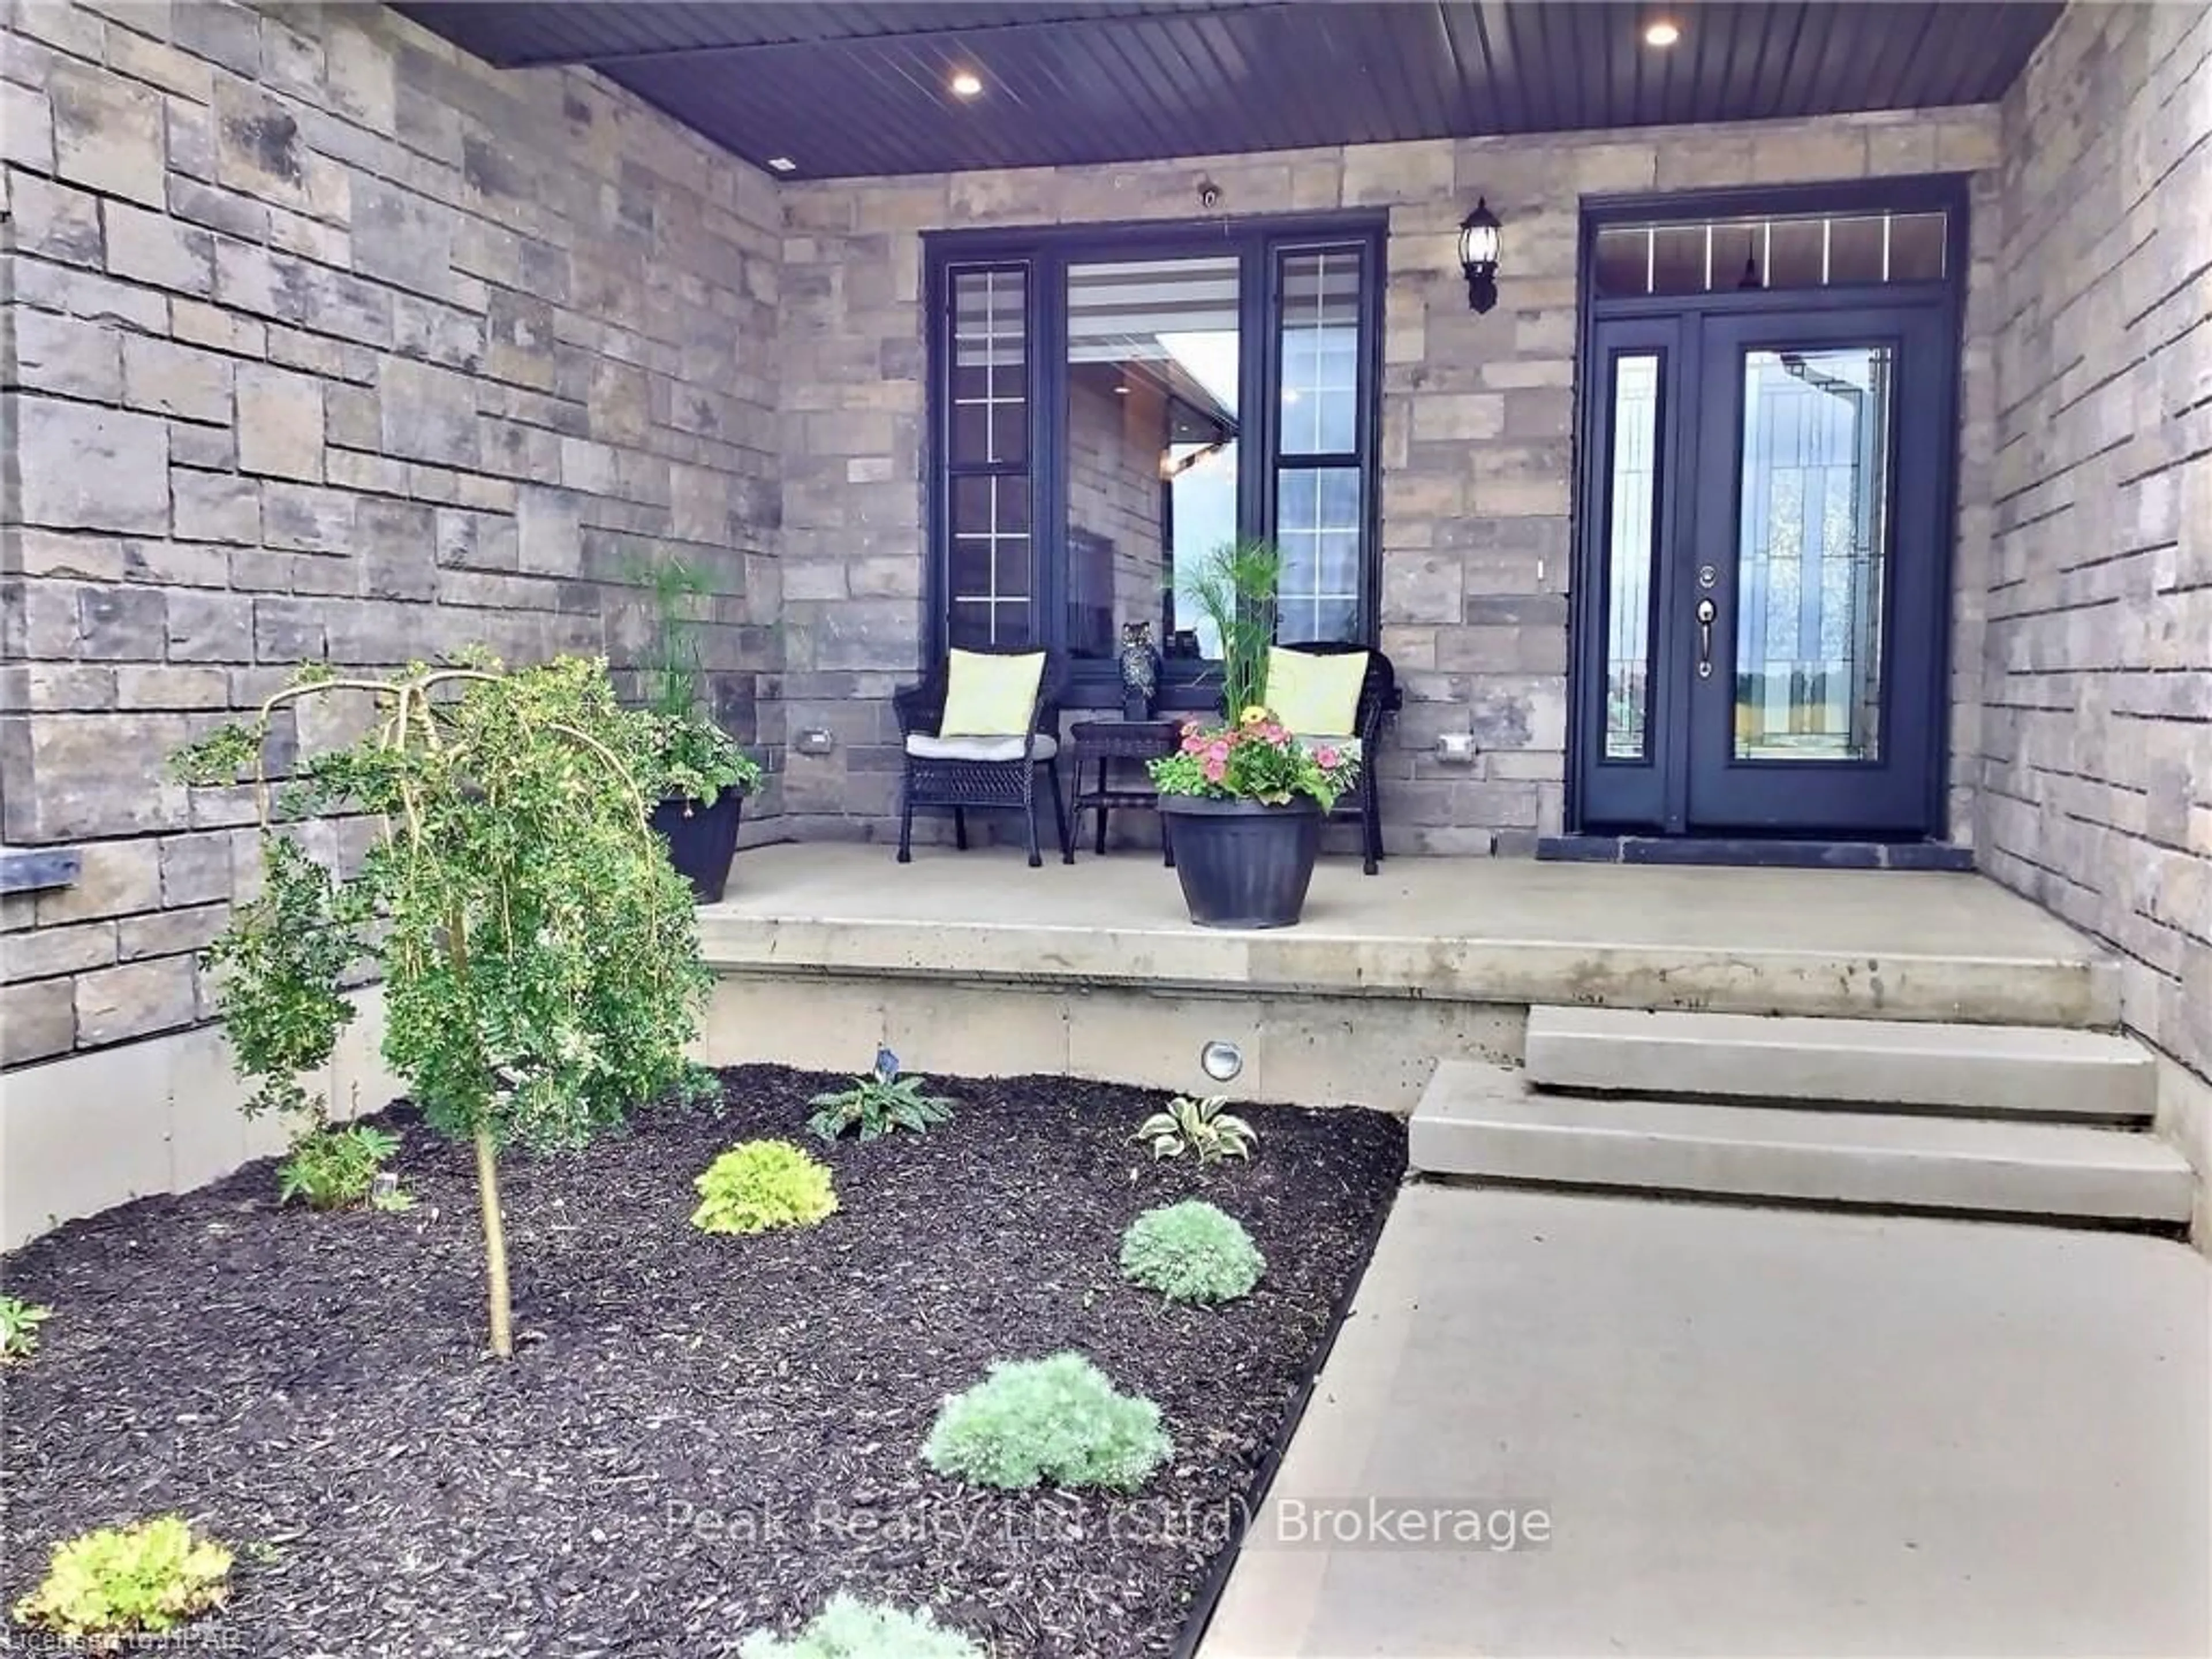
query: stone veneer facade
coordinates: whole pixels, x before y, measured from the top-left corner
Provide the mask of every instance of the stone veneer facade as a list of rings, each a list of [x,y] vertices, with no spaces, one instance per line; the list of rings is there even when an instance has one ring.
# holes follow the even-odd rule
[[[1398,669],[1407,705],[1380,759],[1387,839],[1395,850],[1443,854],[1524,852],[1561,825],[1565,767],[1567,634],[1579,199],[1583,196],[1946,172],[1975,174],[1960,495],[1953,754],[1972,757],[1996,401],[1989,343],[1998,121],[1992,107],[1699,127],[1406,143],[1107,166],[981,172],[787,186],[783,286],[785,726],[829,730],[838,742],[829,756],[789,755],[783,795],[788,830],[805,836],[884,835],[894,806],[899,751],[886,694],[912,672],[923,633],[925,414],[921,236],[932,229],[1196,218],[1202,179],[1220,188],[1218,212],[1237,216],[1382,207],[1389,217],[1383,348],[1380,643]],[[1480,192],[1505,223],[1498,308],[1481,317],[1470,312],[1455,252],[1458,221]],[[1480,751],[1474,767],[1439,763],[1436,740],[1449,731],[1472,732]],[[1952,833],[1970,837],[1969,763],[1953,767]]]
[[[1995,514],[1986,610],[1978,841],[1980,866],[2123,953],[2124,1012],[2130,1025],[2203,1074],[2212,1077],[2212,8],[2081,5],[2068,11],[2003,104]]]
[[[2212,1054],[2212,23],[2202,8],[2076,5],[2002,106],[781,186],[586,72],[496,73],[383,9],[186,0],[11,0],[0,64],[0,158],[5,161],[6,522],[0,540],[0,841],[82,849],[75,885],[0,899],[4,1063],[163,1058],[100,1075],[125,1095],[167,1067],[163,1033],[195,1045],[174,1089],[219,1092],[193,956],[254,875],[245,800],[166,784],[161,760],[184,735],[262,695],[301,657],[379,665],[481,639],[516,658],[635,643],[627,565],[663,550],[697,558],[716,585],[709,661],[720,713],[772,763],[754,834],[880,837],[890,825],[898,761],[887,693],[915,670],[924,607],[922,233],[935,228],[1195,217],[1201,178],[1236,216],[1376,206],[1388,210],[1381,625],[1409,702],[1382,760],[1388,826],[1398,851],[1517,852],[1561,821],[1580,196],[1959,171],[1974,174],[1954,603],[1950,829],[1991,871],[2125,951],[2130,1023],[2203,1073]],[[1453,232],[1477,192],[1506,223],[1499,308],[1468,311]],[[133,1190],[204,1178],[237,1159],[229,1142],[130,1173]],[[785,733],[818,726],[837,739],[827,756],[786,754]],[[1437,738],[1473,732],[1474,767],[1439,764]]]
[[[757,683],[775,662],[780,205],[770,180],[591,76],[499,74],[381,8],[16,0],[7,25],[0,91],[12,249],[7,259],[8,513],[0,799],[7,844],[81,848],[83,872],[74,886],[5,898],[4,1061],[15,1065],[193,1024],[208,1007],[193,957],[257,872],[247,792],[186,792],[161,775],[165,754],[217,712],[251,706],[303,659],[390,665],[482,641],[514,660],[575,650],[627,654],[643,620],[621,577],[636,558],[666,552],[699,561],[715,586],[704,654],[724,720],[755,738]]]

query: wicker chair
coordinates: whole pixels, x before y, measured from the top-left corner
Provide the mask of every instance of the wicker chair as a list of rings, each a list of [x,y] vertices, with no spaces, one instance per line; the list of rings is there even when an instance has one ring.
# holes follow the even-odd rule
[[[1063,669],[1058,659],[1048,653],[1026,737],[980,738],[939,735],[949,686],[950,659],[940,657],[919,684],[896,690],[892,700],[904,750],[897,862],[910,862],[913,817],[917,807],[951,810],[957,848],[968,848],[966,811],[971,809],[1012,809],[1024,814],[1028,862],[1032,868],[1042,866],[1037,817],[1039,790],[1050,796],[1063,856],[1070,848],[1070,830],[1057,773],[1058,696]],[[988,655],[1029,656],[1030,651],[991,647]]]
[[[1376,875],[1383,855],[1376,761],[1383,722],[1400,710],[1403,699],[1390,660],[1379,651],[1349,642],[1307,642],[1281,645],[1279,648],[1315,655],[1335,655],[1364,651],[1367,659],[1358,702],[1355,732],[1328,735],[1355,737],[1360,744],[1360,773],[1356,792],[1338,802],[1332,817],[1358,817],[1362,825],[1364,872]]]

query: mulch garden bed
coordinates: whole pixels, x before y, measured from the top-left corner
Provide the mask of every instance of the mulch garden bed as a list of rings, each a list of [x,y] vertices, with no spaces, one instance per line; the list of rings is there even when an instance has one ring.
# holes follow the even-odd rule
[[[519,1342],[513,1364],[485,1358],[479,1235],[470,1155],[396,1110],[412,1212],[279,1211],[268,1163],[184,1197],[147,1200],[59,1230],[5,1261],[8,1290],[56,1309],[35,1360],[0,1372],[6,1541],[0,1589],[9,1603],[33,1585],[52,1542],[91,1527],[177,1510],[238,1549],[233,1604],[208,1631],[222,1650],[295,1659],[717,1655],[758,1626],[795,1627],[836,1589],[936,1610],[1001,1659],[1130,1659],[1173,1651],[1236,1513],[1307,1380],[1404,1168],[1403,1124],[1362,1109],[1251,1109],[1261,1145],[1250,1165],[1155,1164],[1128,1136],[1165,1096],[1062,1079],[936,1079],[960,1111],[937,1131],[822,1148],[803,1132],[805,1097],[840,1080],[770,1066],[726,1072],[721,1114],[658,1111],[575,1158],[513,1157],[503,1164]],[[1073,1348],[1161,1407],[1176,1455],[1140,1495],[980,1492],[935,1474],[917,1456],[942,1397],[981,1379],[988,1361]],[[1118,1276],[1119,1236],[1141,1209],[1197,1194],[1243,1220],[1268,1260],[1253,1297],[1218,1312],[1170,1308]],[[842,1209],[813,1230],[711,1238],[690,1227],[694,1175],[736,1141],[773,1133],[810,1144],[831,1164]]]

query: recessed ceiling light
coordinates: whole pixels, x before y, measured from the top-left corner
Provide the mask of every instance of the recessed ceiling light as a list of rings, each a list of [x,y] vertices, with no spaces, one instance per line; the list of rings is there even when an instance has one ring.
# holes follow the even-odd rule
[[[1670,47],[1680,39],[1680,27],[1671,20],[1661,19],[1652,22],[1645,29],[1644,38],[1646,44],[1656,48]]]
[[[963,70],[955,72],[950,78],[949,88],[955,95],[963,99],[971,99],[980,95],[983,89],[983,82],[980,76],[971,70]]]
[[[778,173],[788,173],[795,170],[797,164],[791,157],[782,155],[769,158],[767,165],[769,168]]]

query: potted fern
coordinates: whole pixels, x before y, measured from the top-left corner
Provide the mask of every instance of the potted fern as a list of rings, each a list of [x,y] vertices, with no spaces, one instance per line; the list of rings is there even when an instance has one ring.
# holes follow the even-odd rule
[[[721,901],[736,848],[744,797],[757,786],[763,769],[726,731],[702,712],[698,605],[710,592],[703,572],[690,564],[670,558],[641,568],[635,574],[648,595],[654,626],[641,669],[656,799],[649,817],[678,872],[688,881],[698,903]]]
[[[1187,722],[1176,752],[1150,763],[1162,816],[1170,823],[1176,871],[1192,921],[1204,927],[1270,929],[1297,922],[1318,854],[1322,819],[1357,777],[1358,759],[1347,750],[1303,744],[1269,711],[1266,698],[1282,557],[1269,543],[1249,542],[1221,549],[1192,574],[1186,590],[1221,641],[1224,719]]]

